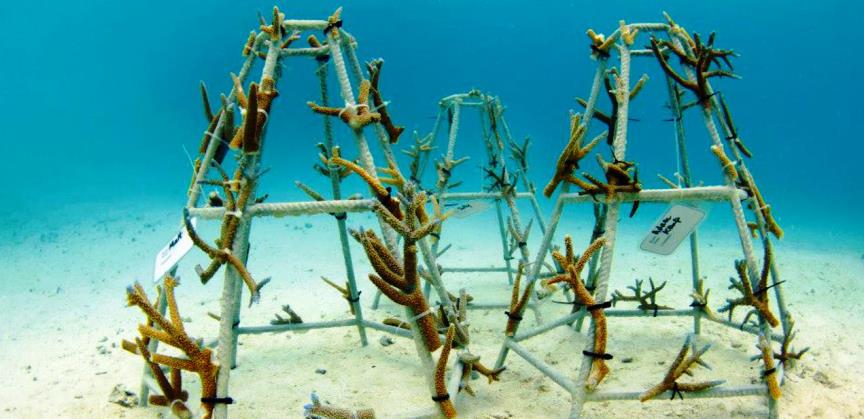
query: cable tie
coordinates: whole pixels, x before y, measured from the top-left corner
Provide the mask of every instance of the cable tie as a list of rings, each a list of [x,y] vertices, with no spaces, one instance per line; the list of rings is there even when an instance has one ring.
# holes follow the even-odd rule
[[[359,302],[360,296],[360,295],[362,292],[363,291],[359,290],[358,289],[356,297],[352,298],[348,297],[346,297],[346,300],[351,303],[354,303]]]
[[[509,311],[504,311],[505,315],[509,318],[516,321],[520,321],[524,318],[522,316],[516,313],[512,313]]]
[[[210,404],[224,404],[229,405],[234,403],[234,399],[226,396],[227,397],[201,397],[201,403]]]
[[[587,356],[598,359],[609,360],[613,359],[613,355],[612,354],[604,353],[598,353],[585,350],[583,350],[582,353],[585,356]]]
[[[408,320],[409,323],[420,319],[421,318],[431,314],[434,314],[434,309],[430,307],[425,311],[421,313],[416,315]]]
[[[593,311],[600,310],[612,307],[612,303],[611,301],[607,301],[605,302],[586,306],[586,310],[589,311]]]
[[[450,399],[450,397],[449,393],[446,393],[442,395],[436,395],[431,398],[434,402],[439,403],[446,401]]]
[[[775,373],[776,373],[776,367],[773,367],[764,371],[763,371],[762,375],[763,377],[767,377]]]
[[[677,396],[681,399],[679,400],[684,400],[683,395],[683,394],[680,389],[677,382],[673,382],[672,392],[672,396],[669,400],[674,400],[677,394]]]
[[[323,34],[328,35],[330,31],[336,28],[341,28],[343,24],[343,22],[341,19],[334,22],[330,23],[323,29]]]
[[[343,212],[341,213],[334,214],[334,217],[338,220],[343,220],[347,219],[347,213]]]

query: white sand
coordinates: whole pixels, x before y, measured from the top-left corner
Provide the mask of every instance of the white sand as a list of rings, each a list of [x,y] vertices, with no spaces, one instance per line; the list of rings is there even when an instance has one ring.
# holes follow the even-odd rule
[[[134,308],[124,308],[124,287],[136,279],[149,284],[153,254],[169,239],[180,214],[174,207],[130,204],[109,211],[96,207],[67,208],[37,219],[28,214],[6,216],[0,229],[0,305],[5,318],[0,337],[0,362],[5,390],[0,394],[0,417],[155,417],[163,413],[157,408],[124,408],[106,401],[117,383],[137,393],[141,360],[117,348],[121,338],[131,338],[142,315]],[[388,348],[377,343],[381,333],[369,331],[370,346],[361,349],[354,327],[293,334],[242,336],[237,369],[232,372],[232,417],[300,417],[312,390],[336,405],[375,408],[381,417],[393,417],[430,402],[411,341],[399,338]],[[788,375],[782,400],[783,417],[864,417],[864,377],[859,355],[864,347],[862,311],[864,260],[860,240],[838,250],[813,244],[821,238],[797,236],[793,228],[777,250],[788,302],[800,330],[795,347],[811,346],[810,354]],[[307,321],[347,318],[347,303],[318,279],[321,274],[340,281],[343,268],[332,218],[323,216],[310,219],[270,219],[254,226],[251,272],[259,277],[273,275],[260,304],[243,312],[243,325],[264,324],[287,302]],[[616,354],[604,386],[641,390],[661,379],[690,327],[690,319],[610,319],[609,352]],[[513,353],[500,382],[489,385],[482,379],[473,383],[477,398],[463,397],[457,406],[463,417],[494,418],[566,417],[570,397]],[[670,281],[659,302],[686,308],[690,283],[686,248],[667,258],[651,256],[635,250],[640,228],[622,229],[610,289],[622,289],[636,277]],[[762,417],[766,411],[764,398],[749,397],[736,399],[598,403],[587,405],[587,417]],[[705,357],[715,370],[698,370],[696,379],[725,378],[732,384],[750,383],[762,371],[759,363],[748,361],[756,353],[751,336],[706,322],[703,337],[715,345]],[[488,213],[468,223],[452,224],[447,241],[457,242],[441,263],[452,265],[499,265],[497,226]],[[215,337],[216,323],[204,314],[218,309],[221,275],[203,287],[190,268],[203,259],[195,250],[182,265],[178,297],[182,314],[192,319],[187,328],[196,336]],[[728,232],[703,234],[703,269],[715,309],[730,293],[726,288],[734,257],[739,257],[736,238]],[[562,328],[525,343],[536,355],[573,377],[581,358],[584,337]],[[499,311],[472,311],[472,349],[488,364],[495,362],[506,317]],[[466,285],[479,301],[507,301],[508,289],[504,276],[471,275],[445,277],[452,292]],[[353,248],[365,308],[375,293],[364,274],[370,270],[364,256]],[[587,239],[589,224],[571,219],[558,232],[572,233],[581,247]],[[389,301],[378,311],[365,310],[367,317],[378,319],[402,312]],[[569,311],[569,307],[549,303],[543,310],[548,319]],[[374,225],[367,216],[353,216],[351,225]],[[191,375],[186,377],[194,399],[198,390]],[[523,326],[531,326],[534,320],[528,316]],[[634,361],[625,365],[619,360],[629,357]],[[315,374],[319,367],[327,370],[326,375]]]

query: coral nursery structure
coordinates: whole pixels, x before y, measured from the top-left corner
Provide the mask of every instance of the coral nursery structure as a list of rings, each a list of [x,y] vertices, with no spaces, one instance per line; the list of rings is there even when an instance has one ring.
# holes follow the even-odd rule
[[[187,335],[174,292],[176,267],[162,277],[153,302],[139,283],[127,289],[127,301],[147,316],[136,339],[123,341],[123,348],[144,360],[140,403],[167,406],[176,417],[191,417],[198,403],[202,416],[224,418],[243,389],[229,385],[241,335],[343,327],[356,328],[361,346],[367,346],[369,329],[412,340],[420,363],[411,373],[424,377],[429,399],[411,412],[383,411],[372,400],[356,400],[344,408],[323,403],[314,392],[303,414],[315,418],[454,417],[469,403],[460,396],[477,393],[470,380],[482,374],[490,384],[507,378],[506,363],[512,351],[570,394],[570,417],[581,417],[585,403],[618,400],[653,400],[698,397],[765,396],[769,417],[778,416],[784,371],[808,351],[791,348],[794,322],[786,307],[771,237],[784,234],[744,161],[753,155],[740,139],[725,99],[710,82],[735,77],[730,65],[735,51],[716,48],[714,33],[705,38],[684,29],[667,16],[664,23],[625,24],[608,36],[589,30],[588,48],[596,70],[589,96],[576,101],[585,111],[569,115],[569,136],[560,155],[545,168],[552,176],[541,193],[555,202],[551,215],[544,219],[528,169],[529,140],[514,141],[500,99],[476,89],[443,98],[431,135],[413,135],[413,143],[405,146],[407,134],[387,99],[383,59],[362,64],[357,54],[358,42],[345,28],[340,9],[324,20],[293,20],[274,7],[271,18],[252,31],[242,48],[243,63],[237,75],[230,73],[231,89],[213,109],[206,86],[201,85],[206,127],[180,221],[192,244],[210,260],[206,267],[194,267],[203,286],[222,272],[222,289],[215,345]],[[689,234],[692,282],[691,306],[680,309],[658,303],[658,295],[667,285],[643,271],[627,290],[609,293],[621,206],[629,203],[632,218],[641,203],[727,202],[743,247],[729,289],[738,294],[713,311],[700,269],[698,233]],[[242,294],[246,288],[251,308],[259,301],[264,285],[285,275],[275,272],[264,278],[250,263],[250,230],[256,217],[332,217],[337,230],[345,282],[322,278],[339,306],[347,303],[351,318],[306,323],[287,303],[268,325],[241,326]],[[272,203],[261,193],[269,118],[278,107],[303,107],[303,101],[277,88],[289,71],[283,62],[290,59],[314,59],[317,65],[312,82],[320,88],[320,97],[305,101],[309,111],[322,119],[323,135],[314,172],[327,178],[330,190],[324,194],[297,180],[296,185],[310,200]],[[636,58],[652,63],[667,92],[677,142],[680,173],[676,182],[660,176],[669,189],[649,189],[639,179],[638,162],[626,159],[630,104],[649,81],[647,74],[631,83],[631,66]],[[671,316],[692,317],[692,327],[665,375],[645,388],[614,389],[607,383],[620,369],[610,367],[614,337],[607,323],[634,316],[658,321]],[[681,379],[700,366],[711,369],[703,358],[711,345],[700,335],[703,319],[753,335],[762,367],[756,384],[734,386],[719,378]],[[488,201],[495,205],[504,267],[455,267],[439,265],[438,258],[452,247],[443,245],[450,219],[469,216]],[[581,333],[585,322],[589,322],[584,338],[573,332],[573,339],[585,340],[575,378],[537,357],[522,343],[562,326]],[[725,183],[715,186],[693,186],[685,145],[684,112],[698,113],[711,141],[704,151],[715,156]],[[483,147],[482,191],[459,191],[458,167],[470,157],[455,155],[461,120],[469,107],[478,110]],[[469,308],[502,310],[499,357],[493,367],[470,348],[474,338],[468,316]],[[476,302],[466,289],[448,291],[449,273],[476,272],[508,279],[510,293],[500,301]],[[565,235],[563,248],[552,247],[565,205],[592,205],[591,235],[585,243]],[[371,302],[375,309],[383,296],[401,308],[401,316],[371,320],[361,303],[358,282],[367,280],[380,292]],[[540,312],[555,294],[563,294],[570,309],[556,319],[543,321]],[[372,270],[365,278],[355,274],[353,249],[361,249]],[[197,221],[218,220],[221,226],[215,240],[197,229]],[[424,178],[445,121],[447,138],[440,157]],[[344,198],[343,181],[357,177],[364,185],[360,193]],[[346,219],[357,212],[372,215],[368,223],[349,230]],[[197,374],[201,392],[183,387],[183,371]],[[533,224],[543,236],[534,254],[527,244]],[[523,223],[517,203],[530,203],[533,219]],[[524,331],[523,314],[534,309],[537,324]],[[334,107],[329,88],[331,77],[337,81],[339,105]],[[393,149],[400,143],[409,163],[403,167]],[[352,142],[339,144],[335,131],[342,128]],[[763,246],[762,262],[757,261],[754,238]],[[591,133],[595,120],[605,126],[603,132]],[[384,395],[391,382],[376,383]],[[384,162],[375,164],[373,146]],[[248,80],[259,70],[257,82]]]

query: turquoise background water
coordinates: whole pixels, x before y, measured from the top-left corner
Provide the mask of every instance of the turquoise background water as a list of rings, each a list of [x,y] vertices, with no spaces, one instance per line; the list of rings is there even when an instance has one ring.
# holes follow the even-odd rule
[[[292,18],[324,18],[342,4],[345,28],[358,38],[360,59],[385,58],[382,87],[397,122],[424,133],[430,131],[440,97],[475,87],[499,95],[508,107],[506,117],[516,137],[532,136],[532,177],[542,187],[567,136],[569,109],[580,110],[572,97],[587,96],[594,68],[584,33],[588,27],[609,34],[621,18],[629,22],[661,21],[663,9],[692,32],[718,31],[717,46],[739,51],[734,68],[744,79],[718,81],[732,108],[741,135],[756,155],[750,166],[779,219],[789,232],[818,233],[813,239],[837,246],[839,236],[853,245],[862,245],[860,156],[864,150],[858,125],[862,119],[859,36],[862,7],[856,2],[748,1],[702,2],[532,2],[497,1],[355,2],[308,1],[278,4]],[[23,217],[63,216],[63,209],[78,204],[112,205],[131,202],[141,206],[158,205],[180,212],[190,175],[190,163],[184,148],[194,154],[206,125],[197,92],[199,79],[207,82],[213,99],[230,87],[229,72],[240,69],[240,52],[249,30],[257,27],[256,10],[269,17],[272,2],[58,2],[34,1],[0,4],[0,50],[3,56],[0,113],[6,177],[2,213]],[[304,104],[318,98],[313,59],[287,60],[267,139],[265,166],[273,167],[262,189],[275,200],[300,199],[291,182],[296,179],[324,184],[309,168],[316,160],[315,142],[321,141],[320,121]],[[646,186],[661,186],[653,174],[675,172],[673,140],[661,74],[652,58],[634,62],[634,79],[644,71],[653,78],[633,105],[629,157],[639,163]],[[690,128],[690,155],[699,180],[718,183],[717,164],[708,151],[709,140],[694,114]],[[457,154],[483,155],[479,142],[464,141]],[[338,142],[353,142],[342,130]],[[403,136],[402,147],[410,144],[410,135]]]

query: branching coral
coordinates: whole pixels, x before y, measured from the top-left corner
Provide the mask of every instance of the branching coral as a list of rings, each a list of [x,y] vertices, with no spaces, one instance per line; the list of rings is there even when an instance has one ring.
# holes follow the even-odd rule
[[[371,89],[371,85],[369,80],[363,80],[360,85],[356,103],[346,103],[343,108],[337,108],[320,106],[313,102],[307,102],[307,104],[314,112],[319,114],[338,117],[355,131],[361,130],[366,126],[372,123],[380,122],[382,117],[381,113],[370,111],[368,102]]]
[[[757,314],[773,327],[779,326],[779,321],[775,315],[771,312],[768,302],[767,284],[768,280],[771,255],[769,251],[765,256],[765,261],[762,272],[759,279],[758,288],[754,289],[752,286],[747,267],[746,261],[742,260],[736,261],[735,266],[740,280],[730,279],[730,289],[735,289],[739,291],[742,296],[736,299],[727,299],[727,303],[717,311],[722,312],[728,312],[729,320],[731,321],[734,309],[739,306],[749,306],[754,308],[746,316],[742,324],[746,324],[749,319],[752,315]]]
[[[637,169],[635,163],[621,160],[615,161],[610,163],[605,161],[598,153],[597,158],[598,162],[604,172],[606,179],[605,183],[588,173],[582,173],[588,183],[574,176],[572,181],[582,189],[579,193],[585,195],[591,195],[604,194],[609,201],[618,193],[637,193],[642,190],[642,186],[639,181]],[[635,200],[629,215],[631,218],[635,214],[639,206],[639,201]]]
[[[721,59],[731,69],[729,58],[736,55],[733,50],[723,50],[714,48],[715,33],[710,33],[707,44],[702,42],[698,34],[694,33],[692,38],[688,37],[692,54],[676,46],[673,42],[651,38],[651,49],[665,73],[683,87],[693,92],[702,106],[706,109],[711,109],[711,95],[708,79],[714,77],[727,77],[738,78],[731,70],[711,69],[712,64],[718,64]],[[690,66],[695,70],[696,80],[694,81],[680,75],[669,64],[665,51],[670,51],[679,58],[682,64]]]
[[[766,230],[779,239],[783,237],[784,232],[772,215],[771,206],[766,201],[751,176],[747,173],[745,173],[746,180],[745,182],[746,186],[750,191],[755,200],[755,205],[759,207],[754,209],[761,213],[764,220]]]
[[[321,278],[325,283],[329,285],[340,293],[343,298],[348,302],[349,309],[351,314],[354,315],[355,313],[354,306],[351,295],[348,282],[345,283],[344,287],[337,284],[327,278],[322,276]],[[359,291],[358,291],[357,296],[359,302]]]
[[[663,305],[656,304],[656,295],[667,285],[665,280],[659,287],[655,286],[653,279],[649,277],[650,291],[642,291],[643,280],[635,280],[635,285],[626,287],[633,292],[633,295],[628,296],[616,290],[612,294],[611,300],[613,307],[619,302],[627,301],[627,302],[639,302],[638,309],[645,311],[653,311],[655,317],[659,310],[669,310],[673,308]]]
[[[367,63],[367,69],[370,75],[372,100],[376,111],[380,113],[380,122],[387,132],[389,141],[392,144],[397,143],[400,136],[404,130],[404,126],[396,126],[393,122],[388,111],[387,104],[383,99],[380,91],[379,84],[381,69],[384,61],[380,59]]]
[[[757,347],[760,350],[764,368],[762,373],[762,377],[766,384],[770,395],[774,400],[778,400],[782,394],[779,381],[777,377],[777,371],[774,362],[774,356],[770,341],[764,335],[760,335]]]
[[[271,326],[272,325],[299,324],[303,323],[302,318],[287,304],[282,306],[281,310],[288,316],[284,318],[278,313],[274,314],[275,318],[270,321]]]
[[[235,268],[250,291],[250,305],[258,300],[260,296],[260,289],[269,281],[269,277],[260,283],[255,281],[240,258],[233,254],[232,249],[242,214],[242,210],[246,207],[258,176],[243,176],[244,168],[241,166],[233,180],[229,180],[226,173],[218,165],[214,165],[220,172],[222,179],[218,181],[204,181],[207,183],[220,185],[223,189],[226,198],[225,207],[225,212],[220,233],[220,238],[216,240],[215,247],[208,244],[200,237],[191,223],[188,207],[183,209],[183,219],[185,227],[194,245],[200,249],[210,257],[211,263],[206,269],[196,266],[196,271],[204,284],[212,278],[222,265],[229,264]]]
[[[728,157],[722,145],[713,145],[710,149],[717,158],[721,164],[722,168],[726,174],[729,179],[734,182],[738,179],[738,173],[736,168],[736,164]]]
[[[234,80],[238,103],[242,107],[243,121],[239,129],[237,129],[230,143],[230,147],[234,149],[242,148],[245,153],[258,153],[260,149],[263,130],[268,118],[274,98],[278,96],[278,92],[275,87],[275,81],[272,77],[264,76],[260,86],[255,83],[250,84],[248,98],[245,94],[238,78],[232,74]]]
[[[709,365],[702,360],[701,356],[710,349],[711,345],[706,345],[700,349],[696,348],[695,343],[692,343],[692,336],[688,336],[683,345],[676,358],[672,363],[667,373],[661,382],[642,393],[639,398],[642,402],[650,400],[664,392],[672,390],[672,400],[677,396],[683,399],[683,392],[696,392],[708,389],[722,384],[726,381],[721,380],[692,383],[680,383],[677,381],[683,374],[692,375],[691,368],[698,365],[711,369]],[[688,355],[692,348],[692,354]]]
[[[607,334],[606,317],[603,309],[608,306],[604,303],[598,304],[586,287],[581,278],[581,272],[594,253],[604,246],[605,240],[601,237],[591,243],[577,260],[575,256],[571,237],[569,235],[565,237],[565,253],[553,252],[553,256],[560,266],[565,269],[565,273],[556,276],[548,281],[550,285],[562,282],[567,283],[575,293],[579,303],[585,307],[592,317],[594,326],[593,352],[583,352],[584,356],[589,356],[593,358],[591,370],[584,386],[591,391],[597,387],[608,373],[609,369],[605,361],[612,358],[606,351]]]
[[[456,325],[451,325],[447,331],[446,338],[437,362],[435,367],[434,376],[434,383],[435,395],[432,400],[439,404],[439,407],[443,415],[447,418],[455,418],[457,413],[446,387],[445,375],[447,364],[452,347],[454,338],[456,333]]]
[[[553,177],[545,187],[543,191],[544,196],[551,197],[561,182],[577,183],[582,181],[573,175],[574,170],[578,169],[580,161],[586,156],[605,134],[605,133],[595,138],[583,146],[583,139],[586,133],[586,129],[585,125],[581,124],[581,115],[577,114],[572,114],[570,120],[570,136],[567,144],[558,159]]]
[[[403,260],[401,265],[373,231],[351,231],[352,235],[362,244],[376,274],[370,274],[369,279],[385,295],[398,304],[408,307],[411,311],[423,337],[425,346],[430,352],[436,350],[441,345],[437,330],[434,312],[429,306],[419,284],[417,246],[416,242],[430,233],[446,216],[429,221],[422,208],[426,200],[426,194],[422,192],[412,195],[412,200],[404,213],[400,210],[399,215],[393,213],[383,204],[378,204],[375,210],[387,224],[394,228],[403,238]],[[425,224],[417,225],[421,219],[427,220]]]
[[[373,409],[360,409],[356,410],[336,407],[321,403],[317,394],[313,392],[311,395],[311,403],[304,406],[304,417],[311,419],[375,419],[375,414]]]
[[[617,79],[617,69],[613,68],[606,72],[604,79],[604,86],[611,104],[611,111],[607,114],[595,108],[592,113],[592,117],[607,126],[607,135],[606,133],[607,144],[611,146],[615,137],[615,131],[617,126],[619,103],[616,93]],[[629,100],[634,100],[641,91],[648,79],[648,75],[644,74],[641,77],[629,92]],[[585,99],[577,97],[576,101],[587,110],[588,103]]]
[[[340,147],[335,147],[332,151],[332,156],[327,163],[342,167],[359,175],[370,187],[377,200],[381,203],[388,212],[398,219],[403,218],[399,200],[392,195],[390,188],[383,185],[381,180],[374,177],[364,169],[357,164],[341,157]]]
[[[511,337],[514,335],[519,323],[522,319],[522,314],[526,305],[529,302],[531,293],[533,289],[533,281],[529,281],[520,297],[520,292],[521,280],[523,276],[525,268],[524,264],[520,263],[513,285],[509,310],[504,312],[508,318],[505,330],[505,335]]]
[[[212,351],[207,348],[202,348],[200,342],[190,337],[185,330],[177,305],[174,293],[177,282],[173,277],[167,276],[164,281],[164,288],[169,318],[165,317],[148,298],[142,286],[138,283],[127,288],[127,298],[128,306],[138,306],[148,319],[147,324],[139,324],[138,328],[141,338],[136,338],[136,344],[124,340],[123,347],[144,357],[163,392],[163,397],[150,398],[157,404],[164,401],[166,405],[170,405],[174,412],[188,412],[183,403],[187,396],[181,386],[180,370],[196,373],[199,377],[201,384],[201,405],[204,412],[204,418],[210,418],[215,403],[219,401],[216,397],[216,377],[218,368],[212,360]],[[178,349],[184,353],[185,359],[156,353],[152,354],[146,349],[146,343],[150,338]],[[161,371],[160,365],[172,369],[170,384]]]
[[[411,158],[411,162],[409,168],[410,174],[409,179],[418,184],[420,184],[420,173],[422,166],[430,152],[434,149],[433,142],[432,133],[431,133],[422,138],[415,130],[414,135],[414,143],[406,150],[400,150]]]
[[[791,344],[798,332],[794,328],[794,322],[790,316],[787,316],[787,321],[789,332],[784,335],[780,352],[774,352],[774,359],[778,360],[785,368],[793,366],[793,362],[801,359],[803,355],[809,351],[811,347],[807,347],[797,352],[791,348]]]

